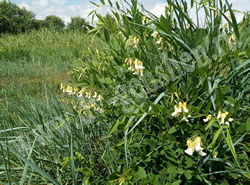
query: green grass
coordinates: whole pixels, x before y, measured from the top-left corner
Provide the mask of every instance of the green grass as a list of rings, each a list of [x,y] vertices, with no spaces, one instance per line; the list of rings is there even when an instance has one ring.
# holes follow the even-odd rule
[[[46,30],[37,31],[16,35],[3,35],[0,39],[0,102],[2,102],[6,99],[12,98],[18,100],[23,98],[18,96],[20,92],[23,92],[34,97],[40,98],[44,96],[45,83],[53,93],[60,94],[58,88],[60,83],[69,81],[68,71],[73,67],[74,61],[81,57],[84,51],[90,43],[90,39],[86,38],[86,34],[79,32],[58,32]]]
[[[64,157],[75,155],[76,152],[86,148],[85,155],[94,159],[97,154],[100,159],[99,154],[91,153],[91,147],[97,147],[94,145],[99,145],[94,138],[98,138],[102,137],[98,131],[97,125],[81,125],[81,118],[74,113],[71,104],[60,101],[68,98],[59,88],[61,82],[66,84],[72,81],[68,73],[72,69],[88,48],[94,47],[97,45],[91,41],[91,38],[80,32],[75,31],[67,32],[60,32],[45,30],[16,35],[3,35],[0,39],[0,127],[0,149],[1,153],[0,162],[0,184],[8,182],[24,184],[28,182],[32,184],[48,184],[49,182],[65,184],[67,181],[64,174],[60,172],[60,166],[64,161]],[[72,179],[77,179],[77,173],[75,168],[71,171],[68,167],[64,169],[75,177]],[[27,134],[33,130],[36,130],[38,137]],[[42,131],[45,126],[48,130],[46,132]],[[92,132],[85,133],[86,130],[92,130]],[[73,164],[76,168],[81,164]],[[35,158],[31,155],[38,154]],[[9,142],[8,138],[14,139]],[[76,141],[78,147],[75,148]],[[22,157],[28,154],[28,157]],[[92,141],[88,138],[93,138]],[[74,145],[72,148],[72,141]]]

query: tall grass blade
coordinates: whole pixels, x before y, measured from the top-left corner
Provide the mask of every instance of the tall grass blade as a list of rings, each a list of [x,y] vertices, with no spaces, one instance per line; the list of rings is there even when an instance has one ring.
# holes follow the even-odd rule
[[[29,160],[23,157],[20,153],[10,146],[8,146],[9,150],[14,154],[25,163],[32,168],[46,179],[47,179],[56,185],[60,185],[59,182],[58,182],[52,177],[39,167],[35,164],[33,163]]]

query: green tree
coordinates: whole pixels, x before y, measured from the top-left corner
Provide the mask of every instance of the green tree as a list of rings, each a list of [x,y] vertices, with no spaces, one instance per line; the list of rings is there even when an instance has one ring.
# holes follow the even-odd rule
[[[32,29],[34,25],[35,18],[35,14],[33,12],[29,11],[28,12],[25,8],[21,8],[19,7],[15,4],[8,1],[2,1],[4,2],[0,2],[0,33],[18,33],[23,32],[29,29]]]
[[[50,29],[54,29],[56,30],[63,29],[65,26],[64,21],[59,17],[54,15],[49,15],[48,17],[47,15],[44,21],[42,21],[42,26],[40,26],[46,28]]]
[[[89,23],[83,18],[79,16],[75,16],[77,17],[71,17],[71,22],[67,24],[69,25],[67,27],[71,30],[81,30],[85,32],[89,30],[88,29]]]

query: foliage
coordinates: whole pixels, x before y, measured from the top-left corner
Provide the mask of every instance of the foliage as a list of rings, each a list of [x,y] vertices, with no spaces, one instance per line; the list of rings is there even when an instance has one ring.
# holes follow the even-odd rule
[[[64,22],[60,17],[53,15],[48,15],[50,16],[46,16],[45,21],[44,19],[41,23],[41,27],[44,28],[52,29],[56,30],[60,30],[64,28],[65,26]]]
[[[27,30],[33,29],[35,26],[35,17],[34,13],[31,12],[26,10],[25,8],[21,8],[19,7],[15,4],[8,1],[4,1],[0,2],[0,34],[5,33],[18,33],[23,32]]]
[[[71,17],[71,22],[67,24],[68,29],[73,30],[77,30],[85,32],[88,31],[88,27],[89,23],[88,22],[87,23],[85,19],[79,16],[75,16],[77,17]]]
[[[4,182],[35,184],[110,184],[248,184],[250,177],[249,165],[250,113],[250,86],[249,33],[247,20],[237,24],[231,4],[221,0],[202,1],[198,2],[191,0],[191,4],[181,1],[168,0],[164,15],[158,18],[146,10],[135,0],[125,4],[101,0],[101,5],[92,2],[97,6],[110,6],[113,15],[103,16],[93,11],[93,15],[98,18],[97,26],[88,33],[97,44],[89,44],[77,61],[71,75],[75,83],[61,83],[61,90],[70,96],[62,102],[47,94],[45,102],[39,103],[27,97],[22,105],[11,101],[3,115],[0,134],[3,139],[0,144],[3,157],[0,162]],[[191,7],[205,12],[205,22],[193,21],[187,12]],[[222,25],[225,20],[226,26]]]
[[[111,123],[107,141],[113,143],[109,153],[104,152],[104,160],[110,173],[107,177],[110,183],[125,184],[167,184],[190,184],[210,183],[215,184],[234,183],[238,184],[247,183],[249,179],[249,147],[247,141],[249,137],[249,74],[249,48],[246,34],[243,30],[244,23],[238,25],[230,5],[226,3],[212,1],[196,3],[192,0],[191,7],[203,10],[206,14],[204,25],[200,27],[200,22],[195,23],[188,15],[188,6],[187,2],[168,1],[165,11],[165,15],[158,18],[146,11],[141,12],[137,1],[132,0],[127,10],[120,9],[123,5],[117,3],[107,2],[114,9],[112,18],[104,17],[99,14],[95,14],[98,18],[97,27],[91,30],[90,34],[101,39],[106,44],[103,50],[93,50],[83,57],[82,62],[74,73],[76,80],[82,87],[102,95],[103,99],[99,104],[103,110],[101,121]],[[78,89],[69,93],[71,94],[88,97],[87,93],[80,93]],[[226,27],[222,26],[222,20],[226,20]],[[105,5],[105,1],[100,2]]]

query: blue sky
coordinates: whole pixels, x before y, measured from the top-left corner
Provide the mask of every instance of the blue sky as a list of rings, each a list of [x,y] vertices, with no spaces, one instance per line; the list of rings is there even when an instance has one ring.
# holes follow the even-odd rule
[[[61,17],[66,23],[70,21],[70,17],[79,16],[86,18],[88,20],[92,19],[86,16],[92,11],[97,8],[88,1],[90,0],[38,0],[34,1],[30,0],[9,0],[21,7],[25,7],[26,9],[31,11],[35,13],[37,19],[45,19],[46,16],[51,15],[55,15]],[[145,8],[154,14],[158,16],[164,12],[164,5],[166,5],[166,0],[137,0],[143,3]],[[233,8],[240,11],[246,11],[250,10],[250,0],[227,0],[233,4]],[[98,12],[102,14],[106,14],[108,12],[108,8],[104,7],[100,7],[102,8],[98,8]],[[99,0],[91,0],[99,4],[101,4]],[[238,14],[238,19],[242,18],[242,14]],[[194,14],[191,10],[190,14]],[[116,0],[112,0],[112,2],[114,1]]]

